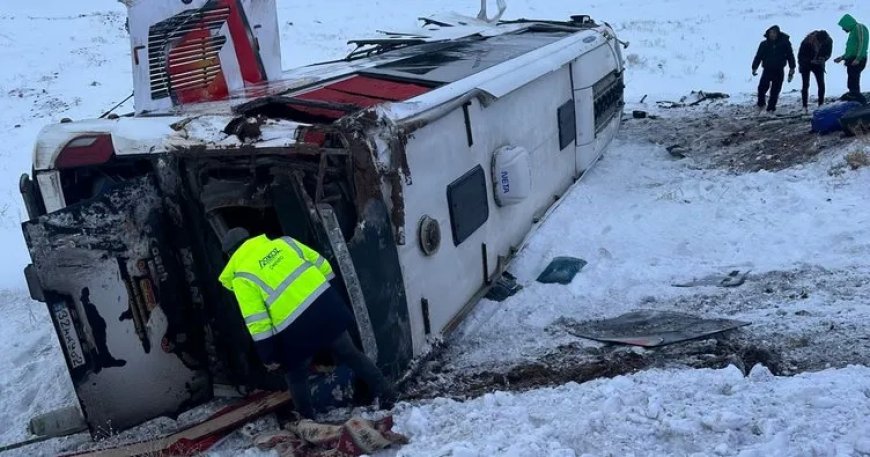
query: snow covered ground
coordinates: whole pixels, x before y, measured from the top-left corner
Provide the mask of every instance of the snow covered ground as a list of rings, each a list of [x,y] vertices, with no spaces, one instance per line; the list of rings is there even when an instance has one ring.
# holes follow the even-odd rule
[[[400,408],[398,429],[410,435],[412,441],[395,455],[401,456],[547,456],[560,457],[603,456],[738,456],[742,457],[855,456],[870,454],[870,425],[866,420],[870,405],[870,368],[857,366],[789,377],[776,377],[760,365],[746,377],[734,367],[718,370],[650,370],[636,375],[542,389],[519,394],[496,392],[463,403],[438,398],[417,406]]]
[[[845,154],[868,147],[862,143],[845,143],[809,161],[777,172],[738,173],[698,166],[694,159],[674,160],[656,140],[656,124],[646,128],[629,123],[619,141],[542,225],[511,269],[526,288],[503,303],[483,301],[440,360],[442,387],[449,387],[453,376],[519,367],[568,351],[595,358],[607,349],[574,337],[560,321],[611,317],[637,308],[678,309],[711,316],[734,317],[754,322],[735,336],[736,343],[768,348],[777,355],[777,373],[834,368],[790,377],[773,377],[758,368],[746,379],[735,368],[696,370],[674,367],[579,384],[572,383],[519,393],[496,393],[462,402],[440,398],[402,404],[396,409],[398,427],[413,439],[398,455],[468,456],[695,455],[869,455],[870,364],[870,212],[867,207],[870,171],[841,169]],[[123,5],[113,1],[5,0],[0,7],[0,125],[6,126],[0,169],[0,241],[6,260],[0,267],[0,355],[0,444],[25,439],[29,417],[76,401],[44,307],[27,299],[21,270],[29,260],[18,225],[25,215],[17,191],[18,175],[29,170],[33,138],[43,125],[65,118],[95,117],[130,94],[130,66]],[[835,52],[844,46],[845,36],[834,24],[845,11],[869,22],[856,2],[736,0],[729,2],[599,0],[580,4],[550,0],[508,0],[507,17],[565,18],[570,14],[587,13],[610,22],[631,45],[625,52],[628,63],[626,99],[637,109],[639,99],[673,100],[695,89],[730,92],[734,103],[745,101],[757,82],[750,75],[750,61],[765,28],[778,23],[796,45],[811,29],[826,28],[835,39]],[[285,68],[342,56],[348,39],[370,35],[374,29],[409,29],[420,15],[453,10],[474,15],[478,1],[350,1],[278,0]],[[570,254],[590,262],[569,286],[542,285],[533,281],[550,258]],[[734,290],[673,288],[670,284],[710,274],[752,268],[748,283]],[[25,448],[8,455],[48,455],[83,444],[87,437],[79,436]],[[829,95],[845,91],[845,70],[830,64],[828,71]],[[242,445],[235,439],[217,455],[238,455]],[[795,107],[797,99],[787,96],[783,106]]]

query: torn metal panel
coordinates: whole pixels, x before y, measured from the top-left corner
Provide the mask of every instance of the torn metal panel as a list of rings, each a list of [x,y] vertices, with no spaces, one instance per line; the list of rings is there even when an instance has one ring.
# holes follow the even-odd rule
[[[559,323],[570,333],[577,336],[598,341],[649,347],[656,347],[706,337],[745,326],[751,323],[737,320],[713,318],[704,318],[683,313],[669,311],[639,310],[613,318],[595,321],[577,322],[567,319]]]
[[[368,139],[364,134],[358,131],[352,131],[341,136],[350,154],[353,165],[353,172],[350,177],[354,190],[354,204],[360,215],[370,200],[388,201],[385,197],[383,172],[375,155],[375,151]],[[394,238],[398,236],[404,225],[404,213],[395,211],[395,206],[391,211],[391,219],[393,223]],[[391,200],[402,202],[401,197],[395,197]],[[401,192],[400,188],[392,192]]]
[[[151,178],[139,178],[120,185],[87,203],[76,205],[22,224],[32,259],[66,358],[75,389],[92,434],[96,436],[114,429],[122,429],[159,415],[172,415],[207,400],[211,395],[210,384],[202,342],[195,333],[190,333],[187,312],[189,298],[181,282],[184,276],[174,257],[172,246],[165,231],[168,227],[160,194]]]
[[[370,199],[359,214],[360,223],[357,227],[353,236],[346,244],[355,268],[369,314],[378,348],[378,364],[388,377],[396,379],[404,373],[413,356],[413,347],[405,284],[396,243],[391,228],[389,211],[382,199]]]
[[[396,241],[400,246],[405,243],[404,227],[405,223],[405,204],[402,186],[413,184],[406,154],[406,147],[409,137],[398,129],[392,121],[383,115],[381,110],[371,109],[357,115],[341,120],[338,125],[342,130],[353,133],[344,135],[346,146],[351,152],[355,168],[353,176],[357,190],[356,202],[359,211],[369,198],[376,198],[388,203]],[[390,199],[384,198],[388,194]]]

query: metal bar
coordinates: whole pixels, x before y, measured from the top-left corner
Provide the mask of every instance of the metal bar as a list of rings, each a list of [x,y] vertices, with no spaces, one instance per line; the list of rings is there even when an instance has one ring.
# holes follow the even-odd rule
[[[188,80],[184,82],[180,83],[175,83],[170,86],[174,90],[181,90],[188,89],[196,87],[204,87],[211,83],[214,79],[213,77],[200,80],[196,79],[192,80]]]
[[[317,206],[323,228],[329,240],[332,250],[348,292],[363,346],[364,353],[375,363],[378,359],[378,350],[377,343],[360,282],[348,248],[340,228],[338,220],[331,206],[327,204],[321,204]]]
[[[217,76],[219,70],[209,71],[201,71],[201,70],[194,73],[186,74],[177,76],[170,78],[170,82],[171,86],[176,87],[184,84],[188,84],[192,82],[200,82],[204,80],[208,80],[212,79]]]
[[[177,47],[172,49],[167,55],[178,58],[192,54],[200,53],[206,50],[219,50],[226,40],[210,40],[199,42]]]
[[[213,46],[201,47],[195,50],[186,51],[183,53],[174,53],[170,55],[160,55],[149,59],[149,63],[150,67],[160,66],[164,62],[168,61],[170,56],[176,61],[181,60],[185,60],[205,54],[219,53],[221,46]]]
[[[469,147],[473,146],[473,140],[471,124],[469,110],[470,100],[469,102],[464,103],[462,107],[464,116],[467,139],[468,145]]]
[[[482,259],[483,275],[484,284],[491,284],[489,277],[488,264],[488,260],[487,247],[486,243],[482,243],[481,246]]]
[[[193,75],[186,75],[180,78],[173,78],[169,81],[172,88],[177,88],[181,86],[188,85],[195,83],[207,83],[213,80],[217,75],[215,72],[203,72]]]
[[[216,67],[207,67],[205,68],[191,70],[171,75],[170,80],[173,81],[177,81],[187,79],[191,77],[196,77],[200,76],[204,74],[216,73],[220,71],[220,69]]]
[[[321,202],[323,195],[323,181],[325,176],[327,161],[327,154],[321,154],[320,156],[319,167],[315,191],[315,196],[314,201],[316,205]]]
[[[171,81],[170,86],[173,89],[181,89],[186,88],[192,86],[202,86],[206,85],[210,83],[215,79],[216,75],[210,74],[205,74],[198,77],[189,77],[179,81],[180,80]]]
[[[0,453],[12,450],[33,444],[45,441],[56,437],[48,436],[40,436],[34,438],[2,446],[0,446]]]
[[[429,304],[428,299],[424,298],[421,298],[421,311],[423,319],[424,327],[424,334],[428,336],[431,334],[431,326],[429,308]]]
[[[173,63],[177,64],[180,62],[188,62],[206,56],[211,56],[218,55],[220,50],[220,46],[211,46],[198,49],[194,52],[186,52],[183,54],[173,54],[167,57],[159,57],[150,61],[150,67],[160,67],[164,62],[168,62],[171,58]]]
[[[203,78],[202,80],[196,79],[183,81],[185,82],[171,84],[171,88],[174,90],[182,90],[197,87],[204,87],[211,83],[215,78]]]
[[[220,45],[203,49],[200,49],[195,52],[190,52],[180,55],[175,54],[171,55],[173,67],[182,64],[195,62],[199,59],[200,60],[205,57],[213,57],[218,55],[220,50]],[[170,60],[169,58],[162,57],[160,58],[155,58],[150,64],[150,68],[158,67],[162,67],[164,63]]]
[[[439,119],[444,117],[471,100],[477,98],[484,107],[489,105],[492,101],[492,96],[480,89],[473,89],[467,93],[452,100],[422,112],[399,122],[399,127],[408,131],[414,131]]]

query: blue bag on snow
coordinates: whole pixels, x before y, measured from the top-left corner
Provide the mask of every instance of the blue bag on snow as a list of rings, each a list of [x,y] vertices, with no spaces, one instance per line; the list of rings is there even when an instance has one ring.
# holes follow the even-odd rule
[[[863,105],[859,103],[850,101],[848,102],[838,102],[823,108],[821,108],[813,112],[812,121],[812,131],[821,134],[826,134],[842,130],[840,119],[848,112]]]

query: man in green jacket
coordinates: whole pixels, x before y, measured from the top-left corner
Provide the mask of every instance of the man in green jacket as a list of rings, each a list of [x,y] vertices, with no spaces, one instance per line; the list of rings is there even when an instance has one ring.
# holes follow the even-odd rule
[[[841,19],[838,24],[843,30],[849,34],[846,47],[845,53],[834,60],[837,63],[844,62],[847,68],[849,94],[855,98],[862,102],[866,102],[860,90],[860,77],[867,64],[868,48],[868,29],[865,25],[858,23],[850,14],[845,14]]]

